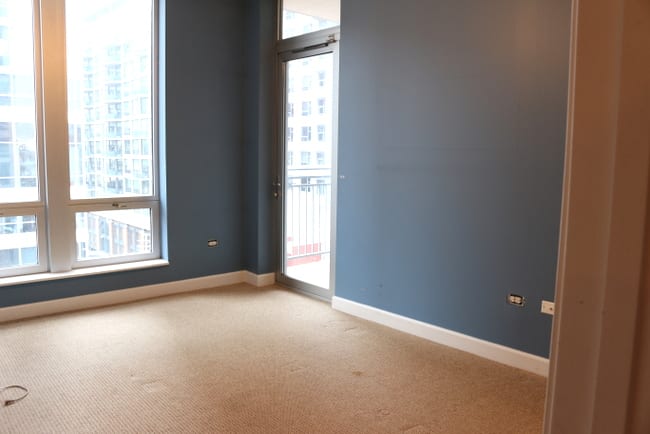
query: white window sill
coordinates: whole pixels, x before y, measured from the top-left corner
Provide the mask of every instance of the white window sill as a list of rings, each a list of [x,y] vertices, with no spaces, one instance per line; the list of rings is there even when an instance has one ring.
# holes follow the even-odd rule
[[[169,261],[162,259],[150,260],[99,266],[76,269],[70,271],[57,273],[41,273],[0,278],[0,287],[22,284],[65,279],[74,277],[91,276],[123,271],[128,271],[169,266]]]

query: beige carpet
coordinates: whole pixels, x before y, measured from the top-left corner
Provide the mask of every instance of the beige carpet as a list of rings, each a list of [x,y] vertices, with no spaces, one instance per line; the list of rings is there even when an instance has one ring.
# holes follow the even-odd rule
[[[0,385],[20,384],[29,388],[29,397],[9,407],[0,407],[0,433],[156,432],[277,433],[540,433],[542,422],[545,379],[333,311],[326,304],[280,288],[255,289],[246,285],[231,287],[46,318],[0,325]]]

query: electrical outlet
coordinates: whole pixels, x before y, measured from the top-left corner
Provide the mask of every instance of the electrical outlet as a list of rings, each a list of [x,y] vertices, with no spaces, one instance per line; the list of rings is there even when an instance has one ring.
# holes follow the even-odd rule
[[[219,245],[219,241],[217,240],[208,240],[208,247],[213,248],[218,246]]]
[[[554,315],[554,302],[543,300],[542,299],[541,306],[541,312],[550,315]]]
[[[523,307],[525,304],[525,297],[515,294],[509,294],[507,298],[508,303],[514,305],[518,307]]]

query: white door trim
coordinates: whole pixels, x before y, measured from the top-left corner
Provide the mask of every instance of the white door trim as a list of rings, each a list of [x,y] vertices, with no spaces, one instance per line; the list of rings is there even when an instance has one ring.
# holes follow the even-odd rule
[[[603,433],[626,432],[632,414],[628,410],[634,353],[643,259],[643,243],[646,226],[646,200],[648,196],[648,173],[650,133],[650,62],[650,2],[634,0],[615,0],[596,2],[574,0],[573,5],[570,82],[563,210],[561,227],[555,315],[550,360],[550,369],[544,433]]]

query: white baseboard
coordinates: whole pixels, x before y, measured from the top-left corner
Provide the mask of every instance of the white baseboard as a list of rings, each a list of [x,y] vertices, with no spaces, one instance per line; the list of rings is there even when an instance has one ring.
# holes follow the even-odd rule
[[[266,286],[274,283],[274,274],[268,275],[256,275],[247,271],[239,271],[229,273],[164,283],[98,293],[54,300],[0,308],[0,323],[73,311],[107,306],[126,303],[163,296],[188,292],[243,283],[247,283],[256,286]]]
[[[549,363],[548,359],[459,333],[369,306],[338,297],[333,297],[332,302],[333,309],[374,322],[441,344],[473,354],[481,357],[543,376],[548,377]]]
[[[249,271],[243,271],[244,276],[243,278],[245,283],[247,283],[257,287],[262,287],[272,285],[275,283],[275,273],[270,273],[258,275],[253,273]]]

